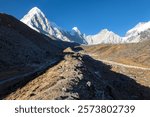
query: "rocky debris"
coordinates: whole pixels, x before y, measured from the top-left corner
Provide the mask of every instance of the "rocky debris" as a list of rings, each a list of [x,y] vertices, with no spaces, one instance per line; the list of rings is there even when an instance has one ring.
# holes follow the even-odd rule
[[[71,53],[65,55],[63,60],[59,63],[51,68],[50,68],[42,75],[41,75],[30,82],[26,84],[26,85],[14,92],[8,95],[5,99],[48,99],[65,100],[88,99],[86,100],[93,99],[149,99],[150,95],[150,92],[148,88],[141,85],[129,77],[122,74],[111,71],[111,66],[107,65],[95,60],[89,56],[80,54],[81,53]]]
[[[22,88],[17,90],[18,91],[14,92],[5,98],[8,99],[94,99],[95,95],[95,87],[96,81],[95,83],[94,78],[92,82],[90,77],[85,78],[84,73],[85,75],[84,71],[86,71],[86,65],[83,64],[85,63],[81,60],[79,59],[83,56],[79,54],[67,54],[61,62],[57,65],[49,69],[46,73],[42,75],[30,82]]]
[[[63,52],[66,53],[74,53],[74,52],[71,47],[66,48]]]

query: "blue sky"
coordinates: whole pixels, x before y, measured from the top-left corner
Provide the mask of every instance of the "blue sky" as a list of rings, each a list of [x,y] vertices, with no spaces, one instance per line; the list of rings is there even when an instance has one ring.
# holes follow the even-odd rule
[[[94,34],[98,33],[102,29],[106,28],[122,36],[126,33],[125,32],[134,26],[139,22],[141,22],[150,21],[150,0],[0,0],[0,12],[2,12],[10,14],[18,18],[19,19],[23,17],[32,7],[36,6],[40,8],[42,10],[49,20],[54,22],[59,26],[67,30],[71,30],[73,26],[77,26],[80,30],[86,34]]]

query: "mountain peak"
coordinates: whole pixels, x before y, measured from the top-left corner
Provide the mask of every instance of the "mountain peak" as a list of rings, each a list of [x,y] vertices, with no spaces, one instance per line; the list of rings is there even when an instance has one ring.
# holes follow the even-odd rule
[[[51,27],[49,26],[50,24],[48,20],[42,11],[37,7],[33,7],[21,20],[22,22],[26,24],[33,29],[41,33],[48,34],[46,33],[50,33],[51,35],[55,32],[51,29],[50,29]]]
[[[36,7],[34,7],[30,10],[41,10],[39,8],[35,6]]]
[[[139,35],[140,33],[146,30],[150,29],[150,21],[148,22],[141,22],[136,25],[136,26],[129,30],[126,34],[127,37],[131,37]]]
[[[50,37],[54,37],[54,39],[59,39],[64,41],[75,42],[82,44],[89,44],[110,43],[110,44],[123,43],[128,42],[126,43],[133,42],[133,41],[131,40],[135,40],[134,42],[138,42],[140,39],[139,35],[144,31],[149,30],[150,28],[150,21],[148,22],[141,22],[134,27],[130,30],[127,33],[125,37],[121,37],[113,32],[107,29],[104,29],[102,30],[98,33],[94,35],[89,35],[87,36],[81,32],[78,28],[79,27],[73,27],[71,31],[67,31],[61,28],[54,23],[48,20],[42,11],[37,7],[33,7],[21,20],[22,22],[26,24],[33,29],[37,31]]]
[[[78,27],[73,27],[72,30],[78,31],[79,30]]]
[[[99,32],[101,33],[104,32],[102,33],[110,32],[108,29],[103,29]]]
[[[39,15],[43,17],[45,17],[45,16],[41,10],[37,7],[33,7],[21,20],[22,21],[25,23],[29,22],[35,15]]]
[[[110,31],[107,29],[102,29],[102,31]]]
[[[77,33],[80,34],[81,34],[80,29],[79,31],[78,27],[74,27],[73,26],[72,31]]]
[[[139,27],[147,23],[148,22],[140,22],[134,27]]]
[[[33,7],[21,20],[22,22],[26,24],[31,28],[37,31],[50,37],[54,37],[52,38],[57,40],[57,39],[70,42],[75,42],[80,43],[82,44],[84,40],[84,38],[83,38],[81,33],[77,27],[74,27],[70,32],[63,29],[57,26],[54,22],[50,22],[46,17],[42,11],[38,8],[37,7]]]
[[[26,20],[27,21],[31,19],[36,15],[40,16],[41,17],[45,18],[45,16],[43,12],[37,7],[33,7],[21,20],[22,21]]]
[[[28,13],[32,14],[41,13],[43,12],[37,7],[33,7]]]

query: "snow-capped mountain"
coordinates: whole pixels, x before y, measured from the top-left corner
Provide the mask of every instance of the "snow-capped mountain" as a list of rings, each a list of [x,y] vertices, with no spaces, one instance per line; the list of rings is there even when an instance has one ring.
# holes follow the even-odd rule
[[[81,44],[87,44],[86,39],[86,35],[80,32],[80,31],[77,27],[75,27],[73,28],[72,29],[69,33],[69,37],[72,38],[70,39]]]
[[[89,45],[94,44],[113,44],[128,43],[137,43],[142,42],[146,40],[149,40],[150,38],[150,21],[148,22],[140,23],[138,24],[134,27],[128,31],[127,32],[125,36],[124,37],[120,37],[120,36],[112,32],[107,30],[107,29],[102,30],[102,31],[95,35],[91,35],[86,37],[86,40]]]
[[[126,34],[126,36],[122,39],[126,40],[127,44],[128,42],[131,43],[136,43],[146,40],[150,38],[150,21],[148,22],[143,22],[138,24],[133,28],[129,30]]]
[[[145,40],[150,39],[150,22],[140,23],[130,30],[128,31],[124,37],[121,37],[113,32],[106,29],[105,29],[101,31],[98,34],[94,35],[87,35],[87,36],[80,31],[77,27],[72,28],[72,30],[71,31],[67,31],[61,28],[54,23],[48,20],[44,14],[39,8],[35,7],[34,6],[21,20],[21,21],[33,29],[50,37],[54,39],[63,40],[61,41],[75,42],[81,44],[86,44],[90,45],[97,44],[111,44],[130,43],[136,43],[141,42]]]
[[[59,39],[63,41],[74,42],[80,43],[80,44],[84,43],[84,39],[81,33],[78,29],[78,28],[74,27],[72,31],[67,31],[59,27],[54,23],[53,22],[49,22],[45,15],[44,14],[39,8],[35,7],[33,8],[20,20],[24,23],[33,29],[50,37],[55,37],[53,38]]]
[[[116,34],[112,32],[107,30],[108,29],[105,29],[99,32],[99,33],[95,35],[91,35],[86,37],[86,42],[87,40],[88,44],[92,45],[90,44],[103,44],[101,43],[106,44],[115,44],[122,43],[122,38]]]

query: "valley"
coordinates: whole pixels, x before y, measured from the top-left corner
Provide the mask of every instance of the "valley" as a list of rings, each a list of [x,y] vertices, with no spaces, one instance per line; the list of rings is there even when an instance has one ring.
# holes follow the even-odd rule
[[[0,13],[0,99],[9,100],[146,100],[150,99],[150,27],[149,22],[141,23],[128,31],[126,35],[122,37],[106,29],[95,35],[85,35],[75,26],[71,31],[67,31],[61,28],[54,23],[49,21],[44,14],[38,7],[34,7],[20,20],[19,20],[12,16],[4,13]]]
[[[6,99],[42,99],[58,99],[60,100],[65,99],[69,100],[76,99],[128,99],[149,99],[150,93],[149,87],[150,82],[149,78],[148,78],[150,74],[149,70],[147,71],[139,69],[131,68],[127,68],[123,66],[116,66],[113,64],[106,64],[101,61],[97,60],[96,60],[90,56],[83,54],[75,52],[70,51],[70,49],[68,49],[65,54],[63,59],[56,65],[50,68],[43,74],[24,85],[23,87],[18,89],[14,92],[7,96],[6,95]]]

